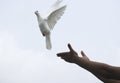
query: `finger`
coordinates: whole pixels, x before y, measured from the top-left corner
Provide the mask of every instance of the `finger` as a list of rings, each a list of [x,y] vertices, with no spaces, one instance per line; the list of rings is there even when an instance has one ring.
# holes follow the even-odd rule
[[[64,52],[56,54],[58,57],[62,57],[67,55],[69,53],[67,52]]]
[[[68,49],[69,47],[70,51],[74,51],[71,45],[72,44],[68,44]]]
[[[82,51],[81,50],[81,55],[84,56],[86,56],[86,54]]]
[[[62,55],[59,53],[55,55],[58,55],[56,56],[60,57]]]

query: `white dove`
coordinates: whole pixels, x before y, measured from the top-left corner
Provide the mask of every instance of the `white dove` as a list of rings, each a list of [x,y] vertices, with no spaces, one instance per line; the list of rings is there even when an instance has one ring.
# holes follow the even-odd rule
[[[48,12],[46,16],[47,17],[44,17],[40,16],[39,12],[37,10],[35,13],[37,17],[39,27],[41,32],[44,37],[46,37],[46,48],[50,50],[52,48],[50,35],[51,33],[51,31],[57,22],[63,14],[66,8],[66,5],[60,6],[60,3],[63,1],[61,0],[57,0],[51,7]]]

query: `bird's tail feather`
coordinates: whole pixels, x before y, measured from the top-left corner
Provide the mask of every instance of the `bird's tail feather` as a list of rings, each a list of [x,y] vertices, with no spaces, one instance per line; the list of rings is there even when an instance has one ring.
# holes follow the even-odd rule
[[[50,35],[46,35],[46,47],[49,51],[52,47],[51,42]]]

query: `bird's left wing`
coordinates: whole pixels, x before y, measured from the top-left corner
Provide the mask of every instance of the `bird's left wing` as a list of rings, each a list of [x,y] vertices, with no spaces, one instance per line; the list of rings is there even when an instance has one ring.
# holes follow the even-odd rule
[[[66,5],[65,5],[61,7],[52,12],[47,18],[48,26],[49,24],[50,29],[53,29],[54,26],[63,14],[66,8]]]

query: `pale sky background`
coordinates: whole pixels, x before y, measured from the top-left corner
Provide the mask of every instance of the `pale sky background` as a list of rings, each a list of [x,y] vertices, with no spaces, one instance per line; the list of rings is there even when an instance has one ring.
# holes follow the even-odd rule
[[[62,17],[58,22],[53,30],[51,35],[52,43],[53,47],[51,51],[46,50],[45,45],[45,41],[40,32],[38,26],[37,19],[34,13],[37,9],[43,16],[47,10],[56,0],[0,0],[0,56],[0,83],[89,83],[103,83],[97,79],[97,78],[87,71],[76,65],[68,63],[57,57],[56,53],[64,51],[68,51],[67,45],[69,42],[78,53],[82,50],[87,54],[90,59],[95,61],[104,62],[108,64],[116,66],[120,66],[120,37],[119,39],[120,33],[120,0],[64,0],[63,3],[67,4],[67,8],[64,15]]]

